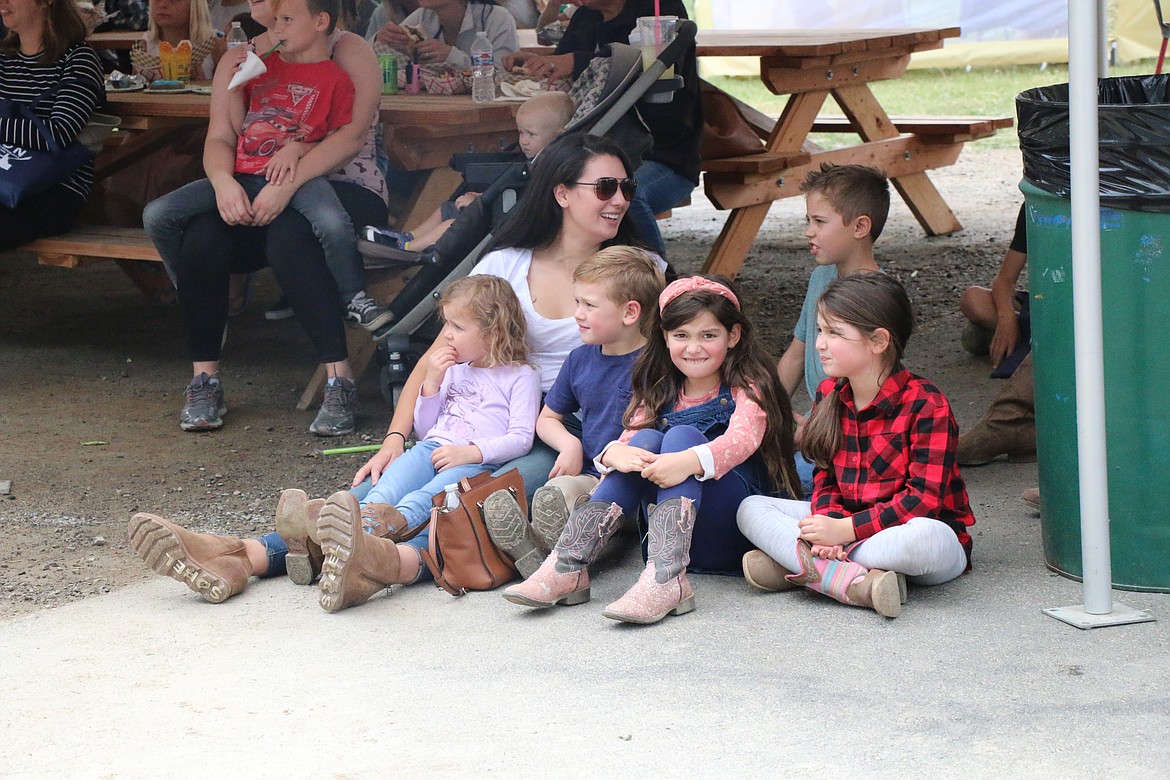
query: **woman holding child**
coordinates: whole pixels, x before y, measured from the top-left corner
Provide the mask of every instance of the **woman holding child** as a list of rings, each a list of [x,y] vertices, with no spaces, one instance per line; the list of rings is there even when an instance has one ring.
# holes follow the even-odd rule
[[[360,261],[343,276],[326,239],[323,222],[327,222],[342,244],[353,248],[353,224],[380,224],[387,218],[385,184],[374,162],[374,133],[381,82],[380,69],[371,49],[360,37],[334,29],[340,10],[338,0],[284,0],[278,4],[281,18],[274,22],[269,0],[251,0],[252,11],[261,23],[275,25],[256,43],[267,51],[280,40],[282,50],[268,57],[269,74],[232,92],[226,86],[246,53],[241,46],[225,55],[216,74],[204,162],[208,177],[150,203],[143,221],[177,283],[194,375],[180,419],[181,429],[194,431],[219,429],[226,409],[217,370],[228,307],[228,276],[253,271],[268,261],[329,375],[323,406],[309,430],[329,437],[351,432],[357,397],[347,357],[343,321],[360,304],[368,309],[373,306],[361,291]],[[303,137],[280,132],[279,124],[267,122],[256,100],[270,100],[271,94],[285,94],[292,75],[321,96],[314,104],[319,113],[301,118],[313,126]],[[292,201],[301,188],[327,175],[334,207],[328,214],[312,213]],[[278,142],[279,152],[265,154],[251,139],[256,128]],[[253,98],[253,111],[245,117],[246,97]],[[346,291],[353,297],[345,309],[340,299]]]

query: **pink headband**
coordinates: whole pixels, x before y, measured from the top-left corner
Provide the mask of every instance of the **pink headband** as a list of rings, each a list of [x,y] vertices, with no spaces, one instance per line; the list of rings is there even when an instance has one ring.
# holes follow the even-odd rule
[[[659,306],[660,312],[676,298],[687,292],[702,290],[716,294],[727,299],[739,310],[740,305],[736,296],[729,288],[724,285],[701,276],[691,276],[676,280],[664,289],[659,298]]]

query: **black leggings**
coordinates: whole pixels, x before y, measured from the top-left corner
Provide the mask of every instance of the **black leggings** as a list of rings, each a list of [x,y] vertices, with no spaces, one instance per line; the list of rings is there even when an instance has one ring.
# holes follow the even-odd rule
[[[324,251],[304,216],[287,208],[270,224],[262,227],[228,226],[216,212],[201,214],[188,222],[174,269],[187,342],[192,362],[219,361],[223,330],[227,320],[229,275],[259,270],[267,260],[292,309],[310,339],[321,363],[339,362],[347,358],[342,307],[337,287],[325,261]],[[331,182],[354,225],[386,224],[387,209],[378,196],[360,186],[344,182]]]
[[[15,208],[0,206],[0,250],[14,249],[38,238],[56,235],[66,232],[70,229],[85,203],[85,198],[62,185],[56,185],[45,191],[30,197]]]

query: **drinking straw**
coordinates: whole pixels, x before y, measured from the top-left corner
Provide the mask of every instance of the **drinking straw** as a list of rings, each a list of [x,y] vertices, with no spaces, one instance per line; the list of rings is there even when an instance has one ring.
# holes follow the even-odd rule
[[[260,60],[263,61],[269,57],[273,53],[282,45],[283,41],[278,40],[276,44],[266,53],[260,56]]]
[[[328,455],[345,454],[365,452],[375,452],[381,449],[381,444],[376,445],[365,445],[321,450],[321,455]]]
[[[654,4],[655,16],[655,43],[659,45],[661,44],[661,21],[660,0],[655,0]]]

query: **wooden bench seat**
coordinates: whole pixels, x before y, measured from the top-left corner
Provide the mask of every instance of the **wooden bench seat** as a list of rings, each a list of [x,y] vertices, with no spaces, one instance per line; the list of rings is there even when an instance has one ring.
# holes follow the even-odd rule
[[[967,142],[992,136],[1000,129],[1011,128],[1014,120],[1011,116],[993,117],[967,116],[895,116],[890,118],[895,130],[900,133],[912,133],[932,142],[945,143]],[[812,132],[858,132],[847,116],[818,116],[812,128]]]
[[[39,264],[71,268],[81,265],[87,258],[106,259],[161,261],[157,250],[143,229],[105,226],[79,226],[59,236],[38,239],[21,248],[36,253]]]

